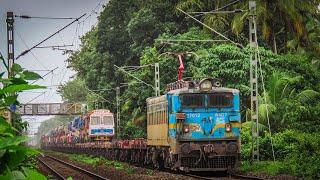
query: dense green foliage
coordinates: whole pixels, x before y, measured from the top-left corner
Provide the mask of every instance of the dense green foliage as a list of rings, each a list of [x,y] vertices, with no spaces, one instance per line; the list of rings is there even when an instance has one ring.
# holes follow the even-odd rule
[[[273,175],[280,174],[289,174],[297,176],[302,176],[309,179],[315,179],[319,178],[320,150],[319,151],[320,143],[319,145],[320,132],[303,132],[296,130],[292,129],[288,129],[283,131],[274,133],[272,137],[273,139],[275,155],[276,155],[276,162],[274,163],[270,161],[268,162],[257,163],[253,165],[249,165],[247,161],[244,161],[243,166],[240,168],[245,171],[249,170],[257,173],[260,172],[267,172]],[[246,160],[250,159],[251,134],[251,122],[247,122],[242,125],[242,158]],[[265,134],[259,138],[260,146],[260,154],[262,160],[270,160],[270,157],[272,157],[272,152],[270,144],[270,136],[265,129],[261,128],[261,132]]]
[[[77,78],[72,81],[68,81],[64,86],[66,87],[61,90],[61,91],[59,90],[64,101],[72,103],[73,102],[85,102],[87,101],[86,97],[87,97],[89,92],[88,91],[85,86],[84,81],[81,79]]]
[[[26,128],[26,124],[22,122],[20,116],[12,113],[11,124],[8,123],[6,117],[2,114],[9,111],[8,107],[14,105],[18,105],[19,103],[17,100],[17,93],[27,90],[31,89],[44,88],[37,85],[32,85],[28,84],[27,80],[34,80],[40,78],[38,74],[31,72],[23,70],[18,64],[13,64],[12,70],[16,76],[8,78],[3,78],[4,72],[0,76],[0,80],[2,87],[0,90],[0,96],[1,100],[0,107],[1,112],[0,121],[0,179],[45,179],[45,177],[34,170],[32,171],[33,165],[28,162],[28,159],[33,158],[31,157],[39,152],[34,150],[23,145],[29,138],[20,134]]]
[[[203,40],[222,39],[218,36],[178,11],[175,6],[187,12],[196,11],[210,11],[219,9],[229,2],[225,0],[210,1],[200,0],[177,1],[157,0],[121,1],[111,0],[100,15],[98,26],[82,37],[82,47],[79,51],[72,53],[68,61],[78,76],[75,82],[71,82],[62,87],[62,95],[66,100],[82,102],[86,99],[88,104],[92,103],[80,93],[90,94],[91,99],[102,102],[104,106],[115,112],[115,93],[114,88],[122,83],[129,83],[128,87],[121,87],[121,102],[122,138],[133,138],[145,136],[146,114],[145,99],[154,95],[154,90],[115,68],[114,65],[121,66],[144,66],[143,68],[127,70],[133,75],[149,84],[154,84],[154,71],[151,65],[156,62],[160,62],[161,92],[164,93],[166,84],[175,81],[177,77],[178,58],[170,53],[185,53],[184,58],[186,69],[184,76],[199,79],[210,76],[221,80],[224,86],[241,89],[241,106],[244,125],[242,130],[243,158],[247,161],[250,157],[250,139],[249,58],[252,51],[246,44],[248,44],[248,11],[235,14],[208,14],[197,16],[198,19],[221,32],[236,42],[243,44],[245,48],[239,48],[229,43],[209,42],[187,42],[179,41],[167,42],[166,39],[181,40]],[[258,41],[260,45],[259,54],[262,75],[265,88],[259,87],[260,97],[259,116],[261,120],[261,139],[262,159],[267,160],[272,160],[270,137],[268,130],[268,116],[273,136],[275,153],[277,161],[292,163],[283,171],[276,171],[280,173],[286,173],[312,178],[320,176],[316,173],[320,166],[319,159],[319,144],[314,142],[319,135],[320,113],[319,93],[320,85],[320,46],[319,42],[320,32],[319,0],[305,1],[285,1],[257,0]],[[83,91],[68,96],[67,92],[80,82],[85,84],[78,84],[86,87],[90,93]],[[242,9],[247,10],[248,6],[248,1],[241,1],[222,10]]]

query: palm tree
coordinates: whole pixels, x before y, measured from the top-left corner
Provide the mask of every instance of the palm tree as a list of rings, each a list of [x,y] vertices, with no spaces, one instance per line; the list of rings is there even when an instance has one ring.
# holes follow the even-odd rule
[[[286,42],[295,39],[301,44],[308,40],[308,31],[306,26],[306,22],[309,18],[313,16],[317,17],[317,7],[320,2],[320,0],[303,1],[297,0],[257,0],[257,15],[258,25],[261,30],[263,38],[266,41],[272,46],[275,53],[285,48]],[[232,25],[232,30],[237,34],[242,32],[246,18],[248,12],[238,14],[233,18]],[[240,8],[247,9],[247,2],[243,2],[237,6]],[[279,42],[281,42],[283,46],[279,48],[277,44]]]
[[[261,31],[263,39],[272,47],[274,52],[278,54],[278,51],[286,51],[286,46],[288,42],[299,44],[301,46],[307,46],[309,41],[307,22],[311,19],[319,19],[318,5],[320,4],[320,0],[300,1],[302,0],[257,0],[257,10],[258,30]],[[231,30],[237,35],[243,32],[244,26],[247,22],[248,11],[234,15],[218,14],[206,14],[201,18],[206,24],[213,28],[221,31],[223,30],[227,30],[229,22],[231,20]],[[177,7],[186,11],[211,11],[230,3],[230,1],[222,0],[209,1],[207,0],[182,0],[177,3]],[[248,10],[248,1],[242,1],[225,9],[233,10],[234,9],[239,9]]]
[[[265,124],[267,123],[267,113],[272,121],[273,119],[273,124],[283,124],[285,121],[284,117],[286,117],[286,113],[291,113],[286,111],[284,114],[278,114],[277,110],[281,106],[283,101],[290,100],[295,100],[299,102],[301,107],[302,107],[306,104],[310,103],[320,96],[320,93],[316,91],[308,89],[303,91],[299,92],[295,89],[294,85],[300,81],[302,77],[298,76],[291,77],[286,74],[279,72],[274,72],[266,85],[266,90],[259,99],[259,117],[262,123]]]

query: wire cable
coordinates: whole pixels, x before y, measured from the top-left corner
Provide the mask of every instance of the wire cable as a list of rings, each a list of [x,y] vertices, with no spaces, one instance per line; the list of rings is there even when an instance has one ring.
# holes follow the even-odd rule
[[[241,1],[242,0],[236,0],[226,5],[214,10],[208,12],[204,12],[201,14],[193,16],[196,17],[200,16],[204,14],[216,12],[226,8],[237,3]]]
[[[31,50],[35,48],[52,37],[59,33],[63,30],[68,27],[72,24],[80,19],[86,15],[87,14],[83,14],[83,15],[71,22],[65,26],[49,36],[40,42],[28,49],[19,54],[17,58],[16,59],[16,60],[20,58],[22,56],[26,54],[31,51]]]
[[[42,93],[28,101],[27,103],[22,103],[24,104],[28,104],[33,101],[35,100],[46,93],[47,92],[44,92]]]
[[[233,41],[229,38],[217,31],[204,23],[192,16],[179,8],[177,8],[179,11],[188,16],[194,20],[207,28],[215,33],[228,41],[237,46],[241,46],[239,47],[244,48],[243,45],[240,44]]]
[[[36,60],[38,64],[42,66],[45,70],[48,70],[48,68],[41,63],[41,62],[33,52],[31,52],[31,54],[34,58],[35,62]],[[20,33],[18,32],[20,31],[16,31],[19,38],[26,48],[29,49],[29,47],[25,41],[22,37]]]
[[[48,19],[63,20],[67,20],[76,19],[78,18],[70,17],[44,17],[36,16],[20,15],[15,15],[15,17],[18,17],[24,19]]]
[[[229,14],[238,13],[245,12],[248,10],[236,9],[235,10],[221,11],[217,11],[201,12],[188,12],[189,14],[199,14],[197,15],[202,14],[200,15],[207,14]],[[194,16],[197,17],[196,15]]]
[[[262,84],[263,89],[264,93],[264,101],[266,105],[266,114],[268,123],[268,127],[270,135],[270,140],[272,151],[273,156],[273,160],[275,163],[275,155],[273,143],[271,128],[269,114],[267,100],[266,95],[266,91],[264,79],[262,72],[261,60],[259,47],[257,45],[256,49],[258,54],[258,58],[260,73]]]
[[[57,67],[51,70],[47,73],[45,75],[41,76],[43,78],[50,74],[51,73],[53,73],[53,71],[54,71],[59,68]],[[36,82],[40,80],[41,79],[38,79],[36,80],[29,84],[34,84]]]

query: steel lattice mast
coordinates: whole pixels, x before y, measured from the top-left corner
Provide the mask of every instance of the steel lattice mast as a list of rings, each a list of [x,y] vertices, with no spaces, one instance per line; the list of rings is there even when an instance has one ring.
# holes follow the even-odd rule
[[[258,138],[259,136],[259,130],[258,125],[259,121],[258,110],[258,64],[258,57],[257,50],[258,46],[257,37],[256,16],[256,2],[254,1],[249,1],[249,38],[251,50],[250,61],[250,78],[251,100],[251,109],[252,131],[252,160],[255,160],[259,161],[259,142]]]

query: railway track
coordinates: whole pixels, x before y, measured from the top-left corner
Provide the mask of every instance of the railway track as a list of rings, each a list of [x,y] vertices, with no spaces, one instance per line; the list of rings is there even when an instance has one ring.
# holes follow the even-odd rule
[[[38,157],[38,161],[45,165],[48,169],[53,172],[54,176],[58,179],[66,180],[68,177],[72,177],[74,179],[81,180],[81,179],[85,180],[96,179],[101,180],[99,179],[107,180],[109,180],[108,179],[97,174],[84,169],[75,165],[69,163],[62,160],[49,155],[45,155],[41,157]]]
[[[206,180],[230,180],[234,179],[234,180],[238,179],[257,180],[264,180],[264,178],[261,178],[252,176],[248,176],[237,174],[230,174],[220,175],[217,177],[204,176],[192,174],[183,174],[184,176],[193,178],[197,179]],[[91,178],[88,179],[91,179],[108,179],[101,176],[69,163],[64,161],[60,159],[49,155],[45,155],[44,157],[45,157],[60,163],[76,170],[79,172],[83,173],[87,176],[91,176]],[[47,166],[59,179],[65,179],[68,177],[70,177],[70,175],[64,176],[58,173],[61,171],[55,169],[50,166],[52,166],[50,163],[49,167],[46,162],[45,162],[41,159],[38,160]],[[89,178],[85,178],[85,177],[81,175],[81,178],[72,178],[75,179],[87,179]],[[165,171],[163,172],[174,173],[171,171]],[[147,168],[145,167],[137,165],[134,166],[140,167]],[[150,167],[146,169],[154,169]]]
[[[217,180],[224,179],[228,180],[233,179],[238,179],[255,180],[265,180],[262,178],[250,176],[241,175],[237,174],[230,174],[228,178],[228,176],[220,177],[209,177],[197,175],[191,174],[186,174],[185,176],[194,178],[204,180]]]

